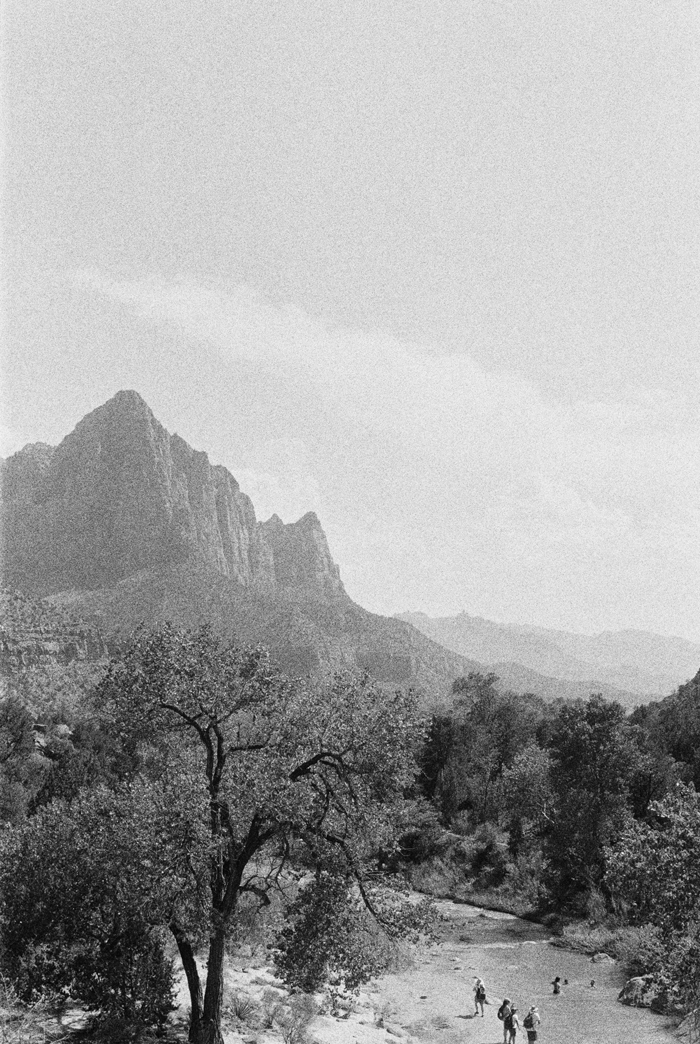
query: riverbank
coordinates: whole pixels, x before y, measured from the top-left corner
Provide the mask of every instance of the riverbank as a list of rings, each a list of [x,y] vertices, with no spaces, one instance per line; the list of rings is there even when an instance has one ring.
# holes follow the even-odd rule
[[[225,1044],[432,1044],[501,1044],[503,1034],[496,1013],[504,996],[516,1002],[523,1016],[532,1004],[538,1005],[541,1018],[539,1044],[678,1044],[677,1019],[621,1005],[616,999],[626,977],[616,962],[593,962],[587,954],[564,948],[546,927],[506,912],[487,910],[466,903],[437,899],[438,927],[434,942],[405,952],[393,971],[375,980],[341,1016],[317,1015],[309,1021],[290,1022],[294,1002],[270,968],[249,949],[226,963]],[[71,1011],[60,1020],[50,1019],[37,1028],[44,1030],[35,1040],[70,1039],[86,1020],[83,1012]],[[188,994],[183,976],[168,1040],[184,1041],[187,1037]],[[473,984],[476,975],[483,979],[488,990],[484,1017],[474,1017]],[[553,996],[551,983],[556,975],[568,982],[559,996]]]
[[[463,1044],[494,1044],[502,1039],[502,1028],[495,1014],[505,995],[514,1000],[524,1015],[532,1003],[538,1006],[542,1020],[540,1041],[573,1044],[621,1044],[624,1040],[643,1044],[660,1044],[676,1040],[676,1020],[619,1004],[617,996],[626,976],[615,963],[593,963],[588,956],[552,945],[551,933],[544,927],[511,915],[443,901],[438,903],[442,927],[438,944],[417,960],[417,966],[397,976],[386,976],[379,982],[381,995],[401,1017],[403,1031],[420,1040],[434,1040],[440,1023],[439,1040]],[[488,999],[484,1018],[473,1018],[472,987],[476,974],[486,982]],[[556,975],[569,980],[561,995],[553,996],[551,983]]]
[[[614,962],[593,963],[587,955],[553,945],[554,939],[546,927],[509,914],[442,899],[436,901],[440,924],[435,942],[417,950],[394,972],[379,977],[359,998],[351,1011],[338,1018],[318,1015],[307,1028],[308,1038],[322,1044],[397,1044],[397,1039],[407,1044],[501,1044],[503,1027],[495,1014],[504,996],[514,999],[524,1016],[531,1004],[537,1004],[541,1014],[540,1044],[678,1044],[677,1020],[642,1009],[624,1007],[616,999],[626,975]],[[259,1003],[276,985],[266,969],[231,967],[227,974],[228,994],[250,995]],[[226,1032],[227,1044],[271,1044],[281,1038],[279,1032],[240,1028]],[[477,974],[486,982],[488,996],[484,1017],[474,1017],[472,987]],[[569,981],[560,996],[553,996],[551,982],[556,975]]]

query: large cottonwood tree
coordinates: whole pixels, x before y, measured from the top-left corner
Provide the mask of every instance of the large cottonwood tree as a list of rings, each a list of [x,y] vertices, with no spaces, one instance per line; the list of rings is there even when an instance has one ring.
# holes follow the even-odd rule
[[[253,895],[265,903],[293,850],[303,846],[314,863],[351,871],[362,889],[363,863],[372,852],[392,847],[403,806],[403,795],[414,774],[414,756],[424,733],[413,694],[382,692],[365,677],[338,674],[320,685],[292,684],[274,669],[263,649],[244,651],[218,639],[207,629],[187,633],[167,627],[137,635],[107,673],[97,697],[141,773],[153,779],[180,777],[185,801],[179,801],[172,844],[178,852],[182,847],[182,809],[189,806],[193,819],[191,872],[171,906],[168,918],[186,973],[191,999],[190,1040],[198,1044],[220,1044],[225,945],[242,895]],[[194,957],[204,916],[208,950],[206,983],[202,984]],[[206,843],[201,840],[202,815],[197,809],[205,809]]]

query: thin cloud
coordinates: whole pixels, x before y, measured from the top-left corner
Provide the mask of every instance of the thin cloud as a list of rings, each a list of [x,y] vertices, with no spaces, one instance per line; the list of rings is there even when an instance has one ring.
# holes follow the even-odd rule
[[[217,353],[230,380],[241,359],[261,375],[261,395],[272,372],[282,400],[286,383],[302,388],[306,404],[291,421],[297,433],[292,450],[275,448],[275,432],[268,432],[255,462],[245,462],[236,475],[261,508],[293,513],[315,508],[322,516],[333,545],[349,555],[343,573],[368,591],[373,582],[378,592],[363,599],[385,610],[390,608],[379,588],[401,597],[401,585],[377,574],[376,560],[383,557],[387,570],[397,567],[390,547],[402,547],[406,573],[460,573],[463,588],[469,576],[500,587],[509,573],[514,582],[532,591],[542,569],[549,570],[548,583],[570,591],[571,580],[599,586],[603,602],[614,600],[616,575],[621,589],[653,580],[660,560],[678,577],[685,559],[689,573],[698,574],[695,533],[675,520],[693,506],[700,473],[700,426],[687,401],[649,388],[632,388],[618,400],[565,402],[546,396],[535,383],[513,373],[486,370],[466,354],[443,354],[373,331],[351,329],[317,319],[296,308],[275,306],[244,285],[230,288],[189,279],[117,281],[97,271],[75,277],[88,289],[125,304],[151,323],[175,325],[187,339]],[[444,610],[464,604],[456,595],[460,578],[443,585]],[[369,566],[351,560],[385,544]],[[428,599],[436,606],[440,596],[435,581]],[[588,562],[591,578],[582,580],[582,562]],[[421,564],[426,555],[434,556],[431,567]]]

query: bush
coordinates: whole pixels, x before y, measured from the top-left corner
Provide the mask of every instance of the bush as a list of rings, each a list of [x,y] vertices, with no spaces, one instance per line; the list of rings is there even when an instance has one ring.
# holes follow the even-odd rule
[[[258,1006],[253,998],[246,994],[242,993],[234,993],[231,998],[230,1005],[230,1011],[233,1016],[240,1021],[246,1023],[252,1022],[256,1019],[258,1012]]]
[[[85,953],[75,960],[72,991],[88,1008],[99,1012],[101,1017],[122,1019],[129,1023],[145,1026],[163,1026],[170,1012],[174,1010],[174,978],[172,962],[165,956],[160,937],[143,926],[132,926],[116,944],[109,947],[101,946],[98,951]]]
[[[290,923],[280,932],[275,963],[278,973],[289,986],[310,994],[327,985],[336,999],[344,990],[354,992],[382,968],[382,948],[377,927],[370,916],[350,894],[349,882],[323,872],[315,881],[304,888],[291,906],[289,912]]]
[[[474,879],[474,885],[478,888],[486,888],[497,887],[505,881],[508,870],[508,859],[503,847],[499,845],[497,831],[490,824],[481,827],[477,832],[474,838],[474,845],[470,868]]]
[[[262,1007],[260,1014],[260,1024],[263,1029],[272,1029],[277,1016],[285,1009],[281,999],[282,995],[279,991],[269,988],[263,992]]]
[[[5,951],[4,962],[16,985],[18,995],[28,1005],[44,997],[50,1000],[64,1000],[70,995],[91,1011],[98,1013],[96,1023],[102,1020],[122,1020],[134,1026],[162,1026],[173,1009],[174,980],[172,963],[164,954],[160,938],[142,926],[128,926],[118,939],[113,938],[102,944],[95,940],[92,945],[63,946],[60,941],[36,944],[28,940],[21,949],[14,945],[12,954]]]
[[[440,857],[434,857],[410,869],[408,875],[413,888],[428,895],[440,898],[454,895],[460,884],[464,882],[463,874],[458,872],[453,866]]]
[[[5,1044],[44,1044],[47,1038],[46,1031],[47,1004],[42,997],[29,1005],[22,1004],[11,984],[6,978],[0,978],[0,1040]]]
[[[276,1020],[280,1028],[284,1044],[305,1044],[308,1040],[308,1028],[310,1023],[318,1013],[318,1008],[311,997],[301,994],[293,997],[288,1004],[278,1014]]]
[[[664,953],[664,947],[660,932],[656,927],[649,925],[638,927],[621,928],[616,934],[614,946],[614,953],[621,960],[629,976],[639,976],[655,972],[661,965]]]
[[[146,922],[147,905],[130,878],[120,880],[125,861],[115,841],[117,796],[101,792],[69,807],[59,802],[44,809],[21,827],[4,831],[0,848],[0,926],[2,933],[1,966],[23,1003],[32,1003],[39,997],[72,997],[106,1019],[122,1019],[140,1026],[161,1026],[173,1008],[173,969],[164,952],[162,934]],[[115,846],[110,863],[106,866],[100,862],[101,847]]]

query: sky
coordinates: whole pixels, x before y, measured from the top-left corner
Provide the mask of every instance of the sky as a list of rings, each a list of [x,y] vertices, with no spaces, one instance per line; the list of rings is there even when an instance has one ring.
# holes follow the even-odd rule
[[[1,454],[7,456],[31,440],[57,444],[81,417],[124,387],[137,389],[163,424],[233,472],[263,520],[276,511],[286,522],[316,510],[350,596],[373,612],[458,613],[579,631],[638,628],[700,640],[700,412],[699,408],[700,11],[692,0],[278,0],[6,0],[3,27],[3,317]]]

